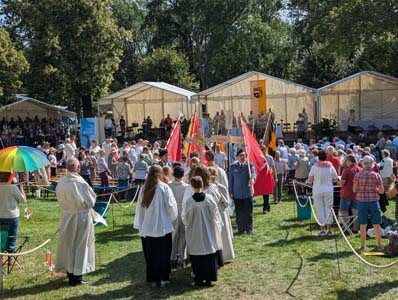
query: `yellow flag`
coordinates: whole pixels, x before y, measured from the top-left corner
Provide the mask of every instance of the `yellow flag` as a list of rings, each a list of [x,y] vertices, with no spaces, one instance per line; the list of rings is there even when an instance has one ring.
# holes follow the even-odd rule
[[[267,113],[267,109],[266,88],[266,81],[264,80],[258,80],[254,81],[250,81],[251,96],[251,109],[255,115],[256,115],[261,112],[264,114]]]

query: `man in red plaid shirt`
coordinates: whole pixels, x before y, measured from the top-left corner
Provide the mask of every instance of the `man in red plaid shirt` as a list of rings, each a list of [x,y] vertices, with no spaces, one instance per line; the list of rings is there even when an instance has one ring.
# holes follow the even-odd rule
[[[384,189],[381,175],[371,170],[375,164],[374,159],[370,156],[365,156],[361,161],[363,169],[362,171],[356,174],[353,180],[353,190],[356,194],[358,214],[358,220],[360,225],[361,245],[361,251],[365,250],[366,236],[366,232],[368,221],[368,216],[370,215],[374,229],[377,246],[377,251],[383,251],[381,244],[381,234],[380,225],[382,220],[381,215],[381,211],[379,203],[380,196],[378,195],[384,193]]]

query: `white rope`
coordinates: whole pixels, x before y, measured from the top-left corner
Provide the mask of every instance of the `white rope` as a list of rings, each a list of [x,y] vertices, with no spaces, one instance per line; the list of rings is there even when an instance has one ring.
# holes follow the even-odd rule
[[[300,183],[295,180],[293,180],[293,187],[296,198],[296,200],[299,206],[303,208],[307,206],[308,205],[309,197],[307,197],[307,200],[303,206],[299,200],[298,193],[297,194],[296,184]]]
[[[4,253],[0,252],[0,256],[5,256],[14,257],[26,255],[34,252],[38,250],[48,244],[54,237],[59,231],[59,229],[57,229],[55,233],[48,239],[44,242],[38,246],[32,249],[28,250],[24,252],[14,253]]]
[[[137,186],[137,188],[134,196],[130,203],[128,205],[124,205],[120,204],[120,201],[119,201],[114,197],[115,202],[121,207],[124,208],[128,208],[133,204],[137,197],[140,189],[141,187],[142,186]]]
[[[387,268],[391,267],[397,264],[398,264],[398,260],[395,261],[389,264],[383,265],[377,265],[369,262],[360,255],[358,253],[353,247],[350,243],[339,223],[336,215],[332,207],[331,209],[331,213],[336,222],[337,225],[340,231],[340,232],[344,239],[347,244],[352,251],[362,262],[371,267],[380,269]]]
[[[331,225],[332,224],[328,224],[329,219],[333,216],[332,215],[330,211],[329,213],[324,224],[321,223],[317,217],[316,214],[315,210],[313,206],[312,201],[308,201],[310,205],[314,219],[319,226],[323,227],[327,225]],[[310,198],[310,196],[307,197]],[[330,208],[333,209],[333,207]]]

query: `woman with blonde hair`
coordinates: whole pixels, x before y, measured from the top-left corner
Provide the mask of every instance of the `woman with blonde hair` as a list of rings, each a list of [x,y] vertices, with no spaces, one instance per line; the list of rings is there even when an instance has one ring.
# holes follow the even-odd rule
[[[147,179],[144,186],[141,190],[138,198],[134,223],[134,228],[138,229],[141,237],[142,245],[146,263],[146,281],[152,283],[152,286],[164,286],[169,283],[169,276],[171,269],[170,261],[172,246],[173,221],[177,219],[178,213],[176,201],[172,191],[169,186],[161,181],[163,174],[162,168],[157,165],[150,168]]]
[[[196,168],[200,166],[200,162],[199,158],[195,157],[192,157],[190,161],[189,170],[187,174],[184,177],[183,181],[188,184],[190,184],[190,181],[193,176],[193,175],[195,168]]]

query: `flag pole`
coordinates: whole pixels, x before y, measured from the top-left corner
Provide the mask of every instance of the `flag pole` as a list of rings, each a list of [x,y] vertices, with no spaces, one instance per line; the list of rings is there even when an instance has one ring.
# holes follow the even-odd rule
[[[249,181],[249,185],[251,189],[254,198],[254,187],[252,183],[252,178],[250,164],[249,151],[247,150],[251,150],[249,148],[249,143],[246,142],[245,138],[245,134],[243,134],[243,128],[242,124],[243,120],[243,115],[241,112],[240,120],[242,131],[243,136],[244,138],[245,146],[245,150],[247,162],[248,170]]]

